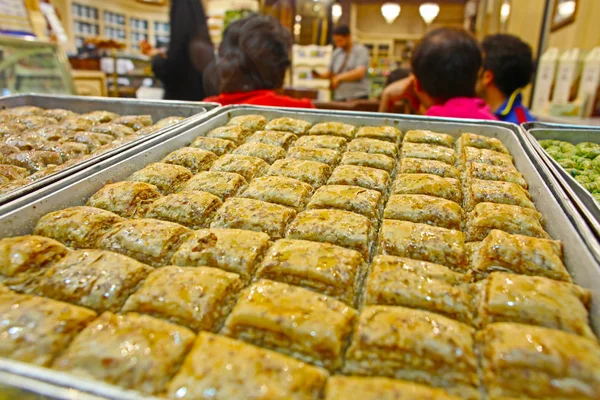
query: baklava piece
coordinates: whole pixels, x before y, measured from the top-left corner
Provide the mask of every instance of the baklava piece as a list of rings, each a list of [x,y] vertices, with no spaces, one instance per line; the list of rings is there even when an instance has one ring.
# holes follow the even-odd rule
[[[10,108],[2,110],[2,113],[11,116],[21,117],[34,116],[39,116],[44,115],[45,110],[39,107],[35,106],[20,106],[16,107]]]
[[[127,178],[127,181],[142,182],[154,185],[163,194],[170,194],[179,191],[193,175],[188,169],[181,166],[159,162],[150,164],[142,169],[133,173],[131,176]]]
[[[298,138],[294,144],[294,146],[300,146],[310,148],[317,148],[333,150],[340,152],[343,151],[346,146],[346,141],[344,138],[340,137],[324,135],[317,136],[306,136]]]
[[[168,391],[170,398],[185,399],[197,399],[209,396],[216,399],[241,400],[252,398],[302,400],[314,400],[319,399],[328,377],[328,373],[320,368],[309,365],[289,357],[236,340],[218,335],[200,332],[193,348],[185,360],[179,372],[171,382]]]
[[[412,130],[405,133],[403,141],[405,143],[415,143],[435,145],[453,148],[453,138],[451,135],[424,130]]]
[[[20,151],[16,146],[8,145],[4,143],[0,142],[0,160],[2,160],[2,157],[5,157],[12,154],[17,153]]]
[[[500,140],[496,138],[490,137],[469,133],[464,133],[458,138],[456,145],[460,152],[463,147],[471,147],[481,149],[485,149],[494,151],[506,154],[510,154],[508,150]]]
[[[69,110],[57,108],[58,109],[49,109],[43,110],[42,115],[48,117],[53,118],[59,121],[59,122],[64,120],[70,117],[74,117],[78,115],[74,112]]]
[[[267,124],[267,120],[264,116],[258,115],[244,115],[231,118],[227,125],[232,126],[239,126],[248,131],[253,132],[259,131],[264,129]]]
[[[269,131],[261,131],[256,132],[246,140],[246,143],[261,143],[270,145],[277,146],[287,149],[297,140],[297,136],[292,133],[287,132]]]
[[[240,155],[250,156],[261,159],[268,164],[272,164],[279,159],[284,158],[286,154],[285,150],[281,147],[262,143],[247,143],[242,145],[233,151],[233,154]]]
[[[308,184],[296,179],[277,176],[267,176],[254,179],[240,196],[243,197],[281,205],[292,208],[299,212],[303,210],[312,192],[312,187]]]
[[[516,234],[534,237],[535,238],[550,239],[550,236],[546,233],[541,224],[541,215],[537,210],[511,205],[491,203],[479,203],[474,208],[467,216],[465,227],[466,241],[480,241],[485,239],[492,230],[496,229],[504,231],[511,234]]]
[[[189,328],[195,331],[217,331],[232,308],[238,292],[242,287],[242,282],[237,274],[230,273],[216,268],[204,267],[184,267],[168,266],[153,271],[147,278],[137,292],[130,296],[123,308],[123,312],[133,311],[154,316]]]
[[[128,257],[113,252],[101,250],[76,250],[69,253],[59,261],[51,266],[36,282],[34,293],[43,296],[89,308],[97,312],[110,311],[119,312],[127,299],[152,270],[152,268]]]
[[[0,239],[0,282],[9,287],[19,291],[25,290],[44,270],[46,267],[59,260],[67,254],[69,250],[60,243],[52,239],[40,236],[30,235]]]
[[[169,116],[161,119],[152,126],[154,126],[160,129],[161,128],[167,127],[178,123],[186,119],[184,118],[186,117],[176,116]]]
[[[518,206],[535,210],[535,206],[531,200],[529,193],[516,183],[472,179],[466,181],[464,187],[464,207],[467,212],[473,210],[477,204],[486,202],[491,203],[505,204]]]
[[[415,158],[439,161],[452,165],[454,165],[456,161],[455,153],[453,149],[443,146],[419,143],[405,143],[402,145],[401,158]]]
[[[260,280],[244,290],[226,321],[221,333],[231,337],[264,347],[334,371],[341,366],[343,352],[357,312],[346,304],[306,289],[268,280]]]
[[[346,152],[343,156],[341,162],[342,165],[352,165],[369,167],[384,170],[390,174],[392,174],[394,170],[395,166],[395,160],[392,158],[385,155],[379,154],[373,154],[361,152]]]
[[[279,131],[292,133],[298,136],[305,135],[308,131],[312,124],[306,121],[285,117],[271,120],[264,128],[266,130]]]
[[[208,229],[206,230],[198,230],[182,244],[174,254],[171,261],[173,265],[192,267],[207,266],[214,267],[238,274],[244,282],[249,281],[260,259],[271,243],[268,235],[264,233],[234,229]]]
[[[242,144],[252,133],[252,132],[245,129],[240,126],[223,126],[214,129],[207,133],[206,137],[210,138],[214,138],[228,140],[238,145]]]
[[[363,188],[380,191],[384,196],[387,192],[390,181],[390,176],[386,171],[374,168],[350,165],[343,165],[337,167],[333,172],[327,183],[329,185],[341,185],[358,186]]]
[[[596,341],[561,331],[540,327],[511,323],[495,323],[478,332],[476,337],[481,359],[482,379],[488,395],[492,399],[520,398],[535,399],[567,399],[590,400],[600,398],[600,348]]]
[[[443,198],[417,194],[406,194],[402,195],[391,195],[386,205],[383,218],[393,220],[400,220],[431,225],[449,229],[460,230],[462,222],[463,211],[459,204]]]
[[[426,195],[443,198],[461,204],[461,188],[459,180],[452,178],[444,178],[436,175],[428,174],[399,174],[395,181],[391,193],[396,194]]]
[[[3,137],[3,143],[7,145],[15,147],[22,151],[35,150],[40,150],[48,141],[38,136],[33,133],[21,133],[17,134],[7,135]]]
[[[406,258],[379,255],[374,258],[366,284],[364,299],[364,305],[381,305],[400,306],[434,312],[470,325],[473,323],[472,300],[465,275],[453,271],[442,265]]]
[[[13,121],[9,121],[11,122],[4,122],[0,123],[0,138],[11,135],[20,133],[24,132],[29,129],[26,125]]]
[[[132,135],[136,132],[131,128],[120,124],[106,123],[95,126],[90,129],[91,132],[106,134],[113,136],[115,139],[120,138],[126,137]]]
[[[59,153],[52,151],[40,151],[32,150],[30,151],[25,151],[11,154],[5,157],[6,163],[27,169],[31,174],[53,165],[59,165],[63,163],[63,161]]]
[[[4,183],[25,178],[29,173],[25,168],[19,167],[17,166],[0,164],[0,182]]]
[[[583,336],[593,340],[597,340],[588,323],[589,316],[587,307],[589,307],[591,298],[589,291],[571,283],[561,282],[546,278],[511,274],[503,272],[494,272],[486,279],[477,283],[476,300],[477,317],[476,321],[479,328],[495,322],[511,322],[541,326],[556,329]]]
[[[150,126],[144,127],[136,131],[135,130],[135,135],[139,137],[152,134],[158,131],[158,130],[162,128],[156,125],[152,125]]]
[[[96,123],[82,116],[76,116],[74,117],[69,117],[62,122],[62,126],[66,128],[71,131],[79,131],[81,132],[86,131],[90,131],[91,129]]]
[[[206,171],[194,175],[185,185],[182,190],[187,191],[204,191],[214,195],[223,201],[230,197],[234,196],[241,192],[247,185],[246,180],[240,175],[236,173]]]
[[[522,174],[515,169],[476,162],[472,162],[466,169],[464,180],[477,179],[493,181],[511,182],[519,185],[526,190],[528,189],[528,185]]]
[[[358,251],[365,259],[369,259],[374,235],[374,230],[370,221],[367,217],[347,211],[331,209],[333,210],[309,210],[299,213],[292,223],[289,226],[286,233],[286,238],[291,239],[299,239],[332,244]]]
[[[233,154],[225,154],[215,161],[210,170],[214,172],[223,172],[236,173],[244,177],[248,181],[256,177],[259,177],[265,174],[269,167],[269,165],[263,160],[259,158],[245,155]]]
[[[143,217],[146,213],[150,204],[161,196],[156,186],[148,183],[124,181],[106,185],[93,195],[88,201],[86,205],[110,211],[122,217],[127,218]]]
[[[331,168],[327,165],[319,162],[302,160],[286,159],[275,161],[275,163],[268,170],[267,175],[272,176],[281,176],[296,179],[306,183],[310,185],[314,188],[318,188],[326,183],[327,179],[331,173]]]
[[[291,159],[313,161],[320,162],[328,165],[333,167],[339,163],[340,159],[340,155],[338,151],[328,149],[320,148],[314,148],[302,146],[293,146],[287,153],[287,158]]]
[[[353,126],[348,124],[337,122],[324,122],[315,124],[309,131],[309,135],[326,135],[342,137],[348,140],[353,139],[357,129]]]
[[[441,161],[430,160],[415,158],[403,158],[400,163],[400,173],[405,174],[431,174],[440,176],[446,178],[450,178],[459,179],[460,175],[458,169],[451,165]]]
[[[328,379],[325,394],[325,400],[346,400],[350,399],[371,400],[459,400],[462,398],[451,395],[444,390],[410,382],[380,377],[334,376]]]
[[[158,394],[166,390],[169,381],[177,371],[186,354],[193,345],[194,335],[189,329],[148,316],[131,313],[123,315],[116,315],[110,312],[105,312],[85,328],[73,341],[66,351],[53,364],[54,369],[85,378],[97,379],[129,389],[137,390],[145,394]]]
[[[93,152],[97,150],[103,146],[110,143],[115,139],[110,135],[93,132],[75,132],[67,135],[63,137],[59,140],[59,143],[67,143],[72,142],[85,144],[88,148],[88,152]]]
[[[569,282],[571,279],[563,263],[563,253],[562,242],[548,239],[540,239],[517,234],[510,234],[500,230],[492,230],[483,241],[477,245],[472,255],[471,272],[477,279],[483,278],[493,271],[502,271],[531,276],[539,276]]]
[[[369,376],[380,376],[408,380],[444,389],[465,399],[479,399],[477,365],[473,338],[475,330],[467,325],[434,313],[401,307],[385,306],[368,306],[363,309],[353,335],[353,339],[347,352],[343,372],[347,374]]]
[[[222,206],[217,212],[211,225],[211,228],[219,228],[240,229],[266,233],[272,238],[277,239],[283,237],[286,227],[296,214],[294,210],[290,208],[257,200],[244,198],[239,198],[235,197],[225,201]]]
[[[366,216],[372,221],[373,226],[377,226],[382,209],[382,197],[380,192],[355,186],[337,185],[325,185],[315,191],[308,204],[306,209],[335,209],[348,211]]]
[[[192,235],[193,231],[181,225],[170,222],[151,219],[127,220],[116,225],[98,241],[98,247],[103,249],[117,252],[133,258],[141,262],[157,267],[169,265],[172,257],[174,253],[184,241]]]
[[[131,115],[127,116],[122,116],[113,120],[112,123],[124,125],[131,128],[135,131],[137,131],[152,125],[152,117],[149,115]]]
[[[88,146],[82,143],[72,142],[57,143],[55,142],[50,142],[40,148],[40,150],[49,151],[58,153],[63,161],[67,164],[67,162],[72,161],[79,163],[79,162],[83,161],[83,156],[89,154]]]
[[[48,125],[36,130],[31,132],[33,134],[42,139],[50,141],[57,141],[68,135],[71,131],[65,127],[60,125]]]
[[[235,143],[229,140],[215,138],[201,137],[197,137],[190,145],[190,147],[198,148],[203,150],[212,152],[218,156],[228,153],[232,151],[236,148]]]
[[[460,231],[416,223],[386,219],[382,223],[379,233],[378,243],[379,247],[378,254],[405,257],[444,265],[455,271],[463,272],[466,268],[466,262],[464,240],[464,234]]]
[[[366,138],[382,140],[396,144],[401,142],[402,138],[402,132],[398,129],[394,127],[390,126],[364,126],[359,129],[356,134],[356,138]]]
[[[88,120],[96,124],[107,123],[119,118],[118,114],[106,111],[92,111],[81,115],[80,117]]]
[[[394,159],[398,156],[398,148],[395,143],[391,143],[381,140],[366,138],[358,138],[353,140],[348,144],[347,151],[352,152],[362,152],[372,154],[380,154],[385,155]]]
[[[184,147],[169,153],[166,157],[161,160],[161,163],[179,165],[188,169],[194,174],[204,171],[208,171],[211,167],[217,158],[215,154],[211,152],[192,147]]]
[[[148,212],[146,213],[145,218],[151,218],[178,223],[192,229],[206,228],[210,223],[211,217],[222,204],[221,200],[217,197],[207,192],[193,191],[181,191],[181,192],[159,198],[149,206]]]
[[[465,169],[472,163],[481,163],[496,166],[507,168],[514,170],[516,169],[513,163],[513,159],[510,155],[491,150],[483,149],[479,149],[471,147],[465,147],[459,156],[457,164],[460,168]]]
[[[356,297],[360,290],[365,266],[362,257],[358,252],[340,247],[327,243],[322,243],[300,240],[280,239],[268,251],[256,273],[256,277],[282,282],[302,287],[330,296],[354,307]]]
[[[52,238],[72,248],[94,248],[99,238],[101,237],[117,223],[122,222],[123,218],[116,214],[99,208],[84,206],[78,206],[60,210],[44,215],[37,223],[34,230],[35,234]]]
[[[39,129],[45,126],[58,124],[58,122],[55,118],[40,116],[26,116],[28,117],[19,118],[18,122],[28,127],[28,129],[33,130]]]
[[[0,336],[2,340],[0,347],[0,356],[41,366],[48,366],[82,329],[96,317],[96,313],[88,309],[49,299],[14,293],[7,289],[1,289],[0,294]]]

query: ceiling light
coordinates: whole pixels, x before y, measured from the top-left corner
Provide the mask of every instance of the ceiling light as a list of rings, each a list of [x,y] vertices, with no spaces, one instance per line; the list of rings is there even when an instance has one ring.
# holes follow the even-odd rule
[[[337,2],[332,5],[332,19],[335,24],[337,24],[340,19],[342,15],[342,6],[338,3]]]
[[[511,11],[511,4],[508,2],[504,2],[501,7],[500,13],[500,17],[501,21],[503,24],[506,23],[510,15]]]
[[[400,5],[395,3],[384,3],[381,7],[381,12],[384,18],[388,24],[392,24],[399,15],[400,15],[401,9]]]
[[[559,15],[564,18],[569,17],[574,14],[576,6],[576,1],[574,0],[566,0],[568,1],[563,1],[559,2],[558,6],[558,10],[557,10]]]
[[[431,24],[439,14],[440,8],[437,3],[423,3],[419,8],[419,12],[421,16],[427,25]]]

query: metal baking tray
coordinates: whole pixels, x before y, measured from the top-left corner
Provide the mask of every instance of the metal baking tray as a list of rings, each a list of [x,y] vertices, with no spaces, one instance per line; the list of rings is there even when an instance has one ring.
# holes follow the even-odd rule
[[[524,133],[517,125],[499,122],[420,117],[416,116],[321,110],[306,110],[245,106],[229,106],[214,111],[185,131],[169,137],[155,137],[140,144],[94,166],[81,171],[18,200],[18,207],[7,210],[0,205],[0,238],[19,235],[30,234],[39,218],[45,214],[60,209],[84,204],[90,196],[107,183],[123,180],[135,171],[161,159],[170,152],[187,145],[197,137],[228,122],[231,117],[250,114],[261,114],[268,118],[284,116],[304,119],[314,123],[326,121],[338,121],[356,125],[393,125],[405,131],[412,129],[427,129],[451,134],[456,138],[462,133],[468,132],[500,138],[514,156],[516,166],[524,175],[530,186],[530,192],[538,209],[544,216],[545,228],[551,236],[564,242],[566,264],[576,283],[592,291],[591,323],[595,331],[600,333],[600,246],[592,232],[535,150],[524,137]],[[43,369],[38,369],[39,375],[29,375],[48,381]],[[68,383],[81,391],[76,379]]]
[[[152,116],[154,122],[169,116],[179,116],[186,117],[186,120],[165,128],[103,153],[87,159],[15,190],[0,196],[0,204],[4,204],[31,192],[48,185],[98,162],[121,152],[151,138],[166,132],[170,132],[176,129],[187,126],[195,120],[198,116],[218,107],[218,103],[186,102],[175,101],[124,99],[111,98],[53,95],[22,94],[0,98],[0,109],[22,106],[36,106],[44,108],[63,108],[79,113],[84,113],[96,110],[103,110],[113,112],[122,115],[140,115],[147,114]]]
[[[530,128],[527,132],[526,138],[531,142],[532,147],[536,150],[551,172],[563,187],[567,194],[575,204],[599,239],[600,237],[600,205],[588,191],[578,182],[544,150],[538,141],[547,139],[556,140],[561,140],[575,144],[583,142],[591,142],[600,143],[600,128],[580,127],[573,127],[562,126],[558,129],[554,124],[550,127],[546,127]]]

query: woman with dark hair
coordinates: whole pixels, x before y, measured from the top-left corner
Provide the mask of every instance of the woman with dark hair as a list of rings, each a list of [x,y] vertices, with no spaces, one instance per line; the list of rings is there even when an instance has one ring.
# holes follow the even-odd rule
[[[205,97],[203,85],[203,70],[214,60],[214,48],[210,38],[205,13],[201,0],[172,0],[170,14],[171,33],[169,46],[166,54],[159,54],[153,58],[152,66],[155,76],[163,82],[165,90],[164,100],[177,100],[200,101]]]
[[[286,71],[290,64],[289,54],[292,43],[292,37],[289,31],[274,18],[270,16],[258,15],[252,15],[243,19],[233,22],[225,31],[219,50],[219,58],[215,64],[215,72],[213,77],[208,81],[208,75],[205,80],[206,86],[216,85],[220,94],[206,99],[223,105],[240,104],[305,108],[315,108],[309,99],[295,99],[275,93],[283,86]]]

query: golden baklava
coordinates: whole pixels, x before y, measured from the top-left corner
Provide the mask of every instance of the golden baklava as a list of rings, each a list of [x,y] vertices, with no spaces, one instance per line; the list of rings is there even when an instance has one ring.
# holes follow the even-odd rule
[[[218,158],[214,153],[197,148],[191,147],[184,147],[170,153],[159,162],[170,164],[179,165],[186,168],[194,174],[204,171],[208,171],[216,160]]]
[[[407,143],[402,144],[401,157],[404,158],[415,158],[432,160],[444,162],[451,165],[454,165],[456,161],[455,153],[453,149],[443,146],[420,143]]]
[[[78,206],[60,210],[44,215],[37,223],[34,230],[35,234],[52,238],[72,248],[94,248],[99,238],[103,235],[117,223],[123,221],[123,218],[116,214],[99,208],[84,206]]]
[[[527,191],[528,185],[522,174],[516,170],[516,169],[476,162],[472,162],[466,169],[466,172],[463,180],[479,179],[484,180],[509,182],[517,184]]]
[[[347,124],[338,122],[321,122],[323,123],[318,123],[311,127],[307,134],[312,135],[326,135],[342,137],[348,140],[353,139],[356,132],[356,128],[352,125]]]
[[[110,135],[100,133],[90,132],[74,132],[68,134],[60,139],[58,143],[72,142],[81,143],[86,145],[89,152],[93,152],[100,149],[103,146],[112,142],[115,139]]]
[[[57,108],[53,109],[46,109],[42,111],[42,115],[48,117],[53,118],[60,122],[61,121],[65,120],[67,118],[76,116],[78,115],[74,112],[69,110]]]
[[[465,399],[479,399],[478,388],[477,361],[475,353],[473,336],[476,331],[467,325],[443,316],[425,311],[396,306],[368,306],[362,310],[349,348],[346,354],[346,359],[343,370],[345,374],[387,377],[414,381],[436,387],[443,388]]]
[[[253,133],[247,130],[240,126],[231,125],[229,126],[224,126],[216,128],[207,133],[206,137],[210,138],[223,139],[231,141],[237,145],[241,144]]]
[[[390,126],[363,126],[358,130],[356,134],[356,138],[365,138],[376,139],[390,142],[395,144],[400,142],[402,139],[402,132],[398,129],[394,127]]]
[[[288,132],[292,133],[298,136],[305,135],[308,131],[312,124],[306,121],[301,120],[287,117],[283,117],[281,118],[277,118],[272,120],[265,126],[265,130]]]
[[[185,360],[181,368],[169,385],[168,393],[170,398],[189,399],[209,398],[227,400],[264,399],[319,400],[328,376],[326,371],[272,351],[219,335],[200,332],[191,351]]]
[[[117,224],[102,237],[98,243],[98,247],[103,249],[117,252],[133,258],[141,262],[157,267],[164,266],[169,264],[174,253],[185,240],[192,235],[193,231],[181,225],[170,222],[151,219],[138,219],[125,221]]]
[[[348,211],[363,215],[369,218],[374,226],[378,225],[378,220],[381,214],[382,208],[382,197],[380,192],[355,186],[337,185],[325,185],[316,190],[307,206],[307,209],[336,209]]]
[[[112,135],[115,139],[120,138],[132,135],[136,132],[131,128],[124,125],[108,123],[98,125],[94,126],[89,130],[92,132],[107,134]]]
[[[261,159],[268,164],[272,164],[279,159],[286,157],[286,151],[281,147],[267,144],[263,143],[245,143],[233,151],[233,154],[250,156]]]
[[[297,140],[297,136],[292,133],[288,132],[270,131],[257,131],[251,136],[246,140],[246,143],[260,143],[272,145],[281,147],[287,149]]]
[[[226,272],[220,269],[207,267],[186,267],[168,266],[154,270],[145,280],[140,288],[128,299],[123,308],[123,312],[131,311],[149,315],[170,321],[189,328],[195,331],[217,331],[232,308],[238,292],[242,287],[242,282],[237,274]]]
[[[267,124],[267,120],[264,116],[258,115],[244,115],[231,118],[227,125],[232,126],[239,126],[244,129],[251,132],[259,131],[264,129]]]
[[[398,146],[394,143],[392,143],[382,140],[373,139],[364,137],[355,139],[350,142],[347,147],[347,151],[352,152],[363,152],[371,154],[381,154],[385,155],[394,159],[398,156]]]
[[[58,141],[71,132],[69,129],[61,125],[48,125],[34,131],[30,131],[30,134],[49,141]],[[105,133],[109,132],[103,132],[99,130],[95,130],[92,132]],[[121,125],[115,125],[125,129],[130,129]],[[6,135],[5,138],[9,138],[13,135]]]
[[[556,281],[548,278],[511,274],[504,272],[494,272],[486,279],[477,283],[476,297],[477,325],[481,328],[495,322],[511,322],[535,325],[561,330],[597,340],[588,323],[589,317],[588,313],[591,297],[590,292],[574,284]]]
[[[398,380],[382,377],[334,376],[328,379],[325,394],[325,400],[346,400],[350,399],[371,400],[460,400],[460,397],[454,396],[441,389],[431,387],[407,381]]]
[[[41,128],[47,125],[57,124],[59,122],[55,119],[50,117],[42,116],[28,116],[17,119],[19,123],[25,125],[29,130],[33,130]]]
[[[449,178],[444,178],[437,175],[427,174],[399,174],[395,181],[391,191],[392,194],[402,194],[425,195],[439,197],[461,204],[461,187],[459,179]]]
[[[563,251],[562,242],[548,239],[542,239],[516,234],[510,234],[500,230],[492,230],[485,239],[475,247],[470,268],[472,273],[476,279],[480,279],[495,271],[502,271],[531,276],[542,276],[553,279],[570,282],[571,280],[563,262]]]
[[[137,289],[140,284],[152,270],[152,268],[133,259],[113,252],[102,250],[76,250],[69,253],[59,261],[50,266],[36,281],[34,293],[43,296],[90,308],[98,312],[108,311],[119,312],[127,298]]]
[[[275,162],[269,169],[267,175],[272,176],[281,176],[296,179],[311,185],[313,188],[317,188],[325,184],[331,172],[331,167],[323,163],[312,161],[289,159],[283,159]]]
[[[386,219],[401,220],[417,223],[421,223],[444,228],[459,230],[461,229],[463,211],[459,204],[443,198],[418,194],[395,194],[390,196],[385,208],[383,217]]]
[[[0,343],[0,356],[42,366],[49,366],[52,362],[81,330],[97,316],[95,312],[85,308],[45,298],[19,294],[2,287],[0,291],[0,335],[2,339]]]
[[[194,231],[194,234],[185,241],[174,254],[171,261],[173,265],[194,267],[205,266],[215,267],[238,274],[243,281],[248,281],[253,274],[260,259],[271,243],[268,235],[264,233],[237,229],[209,229]]]
[[[21,167],[10,165],[6,165],[0,164],[0,184],[8,183],[8,182],[16,180],[25,178],[29,174],[27,170]]]
[[[23,117],[26,116],[40,115],[44,115],[44,109],[36,106],[16,106],[18,107],[7,108],[2,110],[1,112],[3,115]]]
[[[357,152],[347,151],[343,156],[341,162],[342,165],[352,165],[369,167],[383,170],[392,175],[395,167],[395,159],[382,154],[376,154],[361,152]]]
[[[152,125],[152,117],[149,115],[128,115],[126,116],[122,116],[115,118],[112,122],[116,124],[121,124],[129,127],[136,131]]]
[[[95,124],[104,123],[110,122],[120,117],[118,114],[107,111],[97,110],[99,111],[94,111],[83,114],[79,117],[89,120]]]
[[[346,140],[341,137],[325,135],[321,135],[317,136],[306,136],[298,138],[293,145],[311,148],[320,148],[339,151],[343,151],[346,146]]]
[[[293,239],[307,240],[334,244],[343,247],[358,251],[365,259],[370,259],[371,248],[375,231],[369,218],[352,212],[332,209],[314,209],[299,213],[295,219],[290,223],[286,233],[286,238]]]
[[[173,125],[182,121],[186,118],[185,117],[177,116],[168,116],[163,118],[156,122],[153,126],[157,127],[162,128]]]
[[[357,186],[378,191],[383,194],[387,193],[388,186],[390,182],[390,177],[387,171],[374,168],[350,165],[343,165],[337,167],[333,172],[327,183],[330,185],[344,185]]]
[[[210,228],[219,228],[240,229],[263,232],[275,239],[283,237],[287,225],[294,217],[296,213],[293,209],[283,206],[252,199],[235,197],[226,200],[216,213]]]
[[[245,155],[235,154],[225,154],[215,161],[210,170],[214,172],[223,172],[236,173],[244,177],[248,181],[254,178],[264,175],[269,168],[269,165],[263,160],[259,158]]]
[[[62,121],[62,126],[63,126],[71,131],[90,131],[93,126],[98,123],[91,120],[82,116],[72,116],[74,117],[69,117]]]
[[[278,176],[267,176],[254,179],[250,183],[247,188],[239,197],[249,198],[290,207],[299,212],[303,210],[307,201],[312,193],[312,187],[308,184],[296,179]]]
[[[447,178],[459,179],[460,175],[458,169],[451,165],[441,161],[430,160],[415,158],[403,158],[400,163],[400,174],[432,174]]]
[[[550,239],[550,236],[546,233],[541,224],[541,215],[537,210],[511,205],[492,203],[479,203],[474,208],[467,216],[465,227],[465,235],[467,241],[479,241],[484,240],[491,231],[495,229],[501,230],[513,234],[517,234],[539,238]]]
[[[493,323],[477,333],[477,342],[481,359],[482,379],[489,398],[494,399],[511,398],[530,399],[565,399],[590,400],[600,398],[600,347],[596,341],[553,329],[513,323]]]
[[[131,176],[127,178],[127,181],[140,182],[144,182],[150,184],[155,185],[162,194],[170,194],[179,191],[193,175],[188,169],[181,166],[159,162],[150,164],[138,171],[134,172]]]
[[[151,203],[162,196],[156,186],[148,183],[124,181],[106,185],[90,197],[86,205],[106,210],[125,218],[130,218],[141,217],[145,215]]]
[[[306,362],[334,370],[341,366],[343,351],[357,313],[354,309],[341,302],[306,289],[268,280],[260,280],[244,290],[226,321],[221,333],[229,336],[292,356]]]
[[[378,248],[378,254],[405,257],[444,265],[455,271],[463,272],[466,268],[466,261],[464,241],[464,235],[461,231],[431,226],[426,224],[384,219],[379,231]]]
[[[486,149],[481,149],[470,147],[465,147],[459,156],[457,164],[460,168],[465,169],[470,164],[476,162],[512,169],[516,169],[513,163],[513,158],[508,154]]]
[[[34,173],[53,165],[59,165],[63,163],[63,161],[59,153],[52,151],[43,151],[32,150],[28,151],[23,151],[11,154],[3,158],[5,163],[27,169],[29,173]]]
[[[289,149],[287,153],[287,158],[291,159],[313,161],[320,162],[328,165],[333,167],[338,164],[340,160],[340,156],[339,152],[334,150],[322,148],[317,148],[301,146],[294,146]]]
[[[496,138],[479,135],[471,133],[464,133],[458,138],[456,145],[459,152],[465,147],[471,147],[481,149],[485,149],[494,151],[506,154],[510,154],[508,150],[500,140]]]
[[[214,153],[218,156],[228,153],[234,150],[236,147],[235,143],[232,141],[224,139],[203,137],[197,137],[190,145],[190,147],[197,148]]]
[[[184,186],[181,190],[188,191],[203,191],[214,195],[223,201],[230,197],[234,196],[244,190],[247,184],[246,180],[240,175],[236,173],[226,172],[205,171],[194,175]]]
[[[186,354],[193,345],[194,335],[189,329],[148,316],[131,313],[123,315],[116,315],[110,312],[105,312],[85,328],[73,341],[63,354],[53,364],[54,369],[85,378],[97,379],[129,389],[134,389],[146,394],[158,394],[166,390],[169,381],[177,371]]]
[[[528,192],[516,183],[497,181],[482,180],[476,179],[465,180],[463,190],[465,211],[470,211],[474,209],[477,204],[486,202],[513,205],[532,209],[536,209]]]
[[[269,279],[302,287],[330,296],[354,307],[356,296],[360,289],[365,267],[362,256],[356,251],[329,244],[302,240],[280,239],[269,250],[256,272],[256,278]]]
[[[472,300],[465,275],[453,271],[442,265],[406,258],[379,255],[375,257],[371,265],[370,272],[366,282],[364,305],[389,305],[420,309],[440,314],[459,321],[469,325],[473,325]]]
[[[166,196],[161,197],[150,205],[144,218],[150,218],[178,223],[192,229],[206,228],[210,223],[211,218],[216,211],[222,204],[221,200],[217,197],[207,192],[197,191],[190,191],[184,190],[184,191]]]
[[[406,132],[404,136],[403,143],[415,143],[435,145],[444,146],[444,147],[453,148],[453,137],[450,135],[442,133],[438,133],[426,130],[411,130]]]

